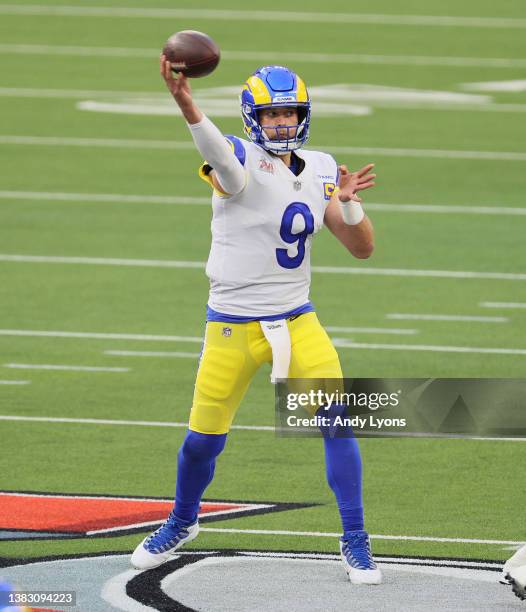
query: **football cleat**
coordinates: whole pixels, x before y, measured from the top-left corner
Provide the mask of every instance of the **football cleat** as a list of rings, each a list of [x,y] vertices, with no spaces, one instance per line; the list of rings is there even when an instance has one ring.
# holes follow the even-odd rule
[[[136,548],[131,557],[131,564],[137,569],[149,569],[154,568],[172,559],[175,555],[177,550],[187,543],[196,538],[199,532],[199,525],[197,520],[191,525],[184,524],[176,517],[172,511],[163,525],[143,540]]]
[[[345,532],[340,539],[340,549],[342,562],[352,584],[371,584],[373,585],[382,583],[382,575],[381,571],[373,560],[368,533],[363,530]]]
[[[512,587],[513,592],[518,598],[522,600],[526,600],[526,565],[524,565],[519,567],[512,569],[506,574],[506,578],[508,582]]]
[[[265,66],[258,69],[245,83],[240,97],[242,118],[244,125],[244,131],[251,141],[268,151],[278,155],[284,155],[291,151],[298,149],[306,143],[309,134],[311,107],[310,98],[303,80],[294,72],[283,66]],[[276,131],[276,138],[270,139],[260,124],[259,113],[262,109],[276,108],[278,107],[292,107],[296,109],[298,114],[298,124],[286,128],[286,136],[278,136]],[[285,128],[279,127],[281,132]]]
[[[506,575],[512,570],[521,566],[526,565],[526,545],[524,545],[516,551],[513,556],[508,559],[504,565],[502,571],[499,581],[502,584],[511,584]]]

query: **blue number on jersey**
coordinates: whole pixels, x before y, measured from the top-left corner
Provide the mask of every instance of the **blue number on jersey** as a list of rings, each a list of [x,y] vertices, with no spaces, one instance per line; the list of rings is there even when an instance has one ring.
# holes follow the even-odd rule
[[[305,243],[309,235],[314,232],[314,219],[312,213],[307,205],[301,202],[294,202],[288,205],[283,215],[280,230],[280,235],[283,241],[289,244],[293,244],[297,242],[297,254],[291,258],[288,253],[288,249],[284,248],[276,248],[276,254],[277,260],[280,266],[289,269],[293,269],[300,266],[305,256]],[[305,227],[301,232],[293,233],[292,230],[294,219],[296,215],[300,215],[304,218]]]

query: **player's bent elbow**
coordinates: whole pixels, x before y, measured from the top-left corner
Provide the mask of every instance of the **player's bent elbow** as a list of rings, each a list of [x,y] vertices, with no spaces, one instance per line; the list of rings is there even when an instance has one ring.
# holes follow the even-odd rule
[[[360,246],[354,245],[348,249],[354,257],[360,259],[368,259],[372,254],[374,250],[374,242],[369,242],[358,245]]]

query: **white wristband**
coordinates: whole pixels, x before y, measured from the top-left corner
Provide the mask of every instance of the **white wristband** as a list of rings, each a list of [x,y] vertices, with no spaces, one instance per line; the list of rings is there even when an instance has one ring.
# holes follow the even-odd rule
[[[354,200],[343,202],[339,199],[343,221],[348,225],[356,225],[360,223],[363,219],[365,215],[360,203]]]

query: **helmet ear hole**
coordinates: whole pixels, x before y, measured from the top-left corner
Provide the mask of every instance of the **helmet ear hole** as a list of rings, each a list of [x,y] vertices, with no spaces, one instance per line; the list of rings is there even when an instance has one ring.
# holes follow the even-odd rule
[[[308,110],[307,108],[302,106],[298,106],[297,109],[298,119],[298,123],[300,124],[305,120],[307,116]]]

